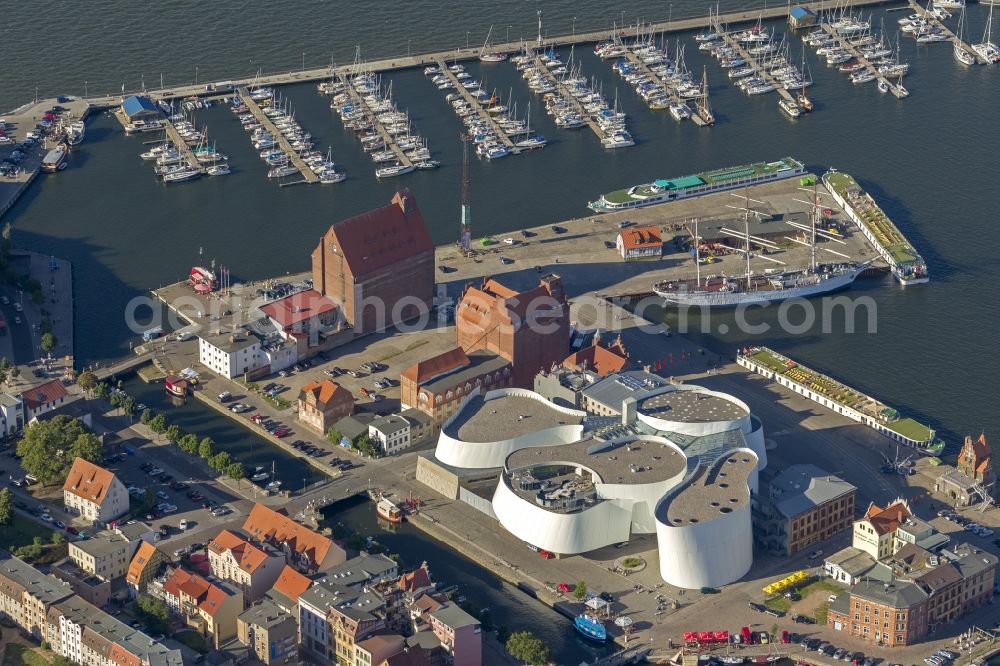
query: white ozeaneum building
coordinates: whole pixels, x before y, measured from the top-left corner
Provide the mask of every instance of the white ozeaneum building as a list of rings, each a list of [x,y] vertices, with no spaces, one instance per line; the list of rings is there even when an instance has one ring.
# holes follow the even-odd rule
[[[434,457],[455,468],[474,469],[503,468],[491,505],[499,522],[515,536],[539,548],[558,554],[580,554],[629,539],[632,533],[656,533],[659,546],[661,575],[666,582],[686,588],[715,587],[741,578],[752,565],[750,492],[757,489],[757,470],[766,464],[763,430],[744,403],[728,395],[692,385],[637,387],[624,398],[619,416],[596,416],[552,404],[536,393],[521,389],[502,389],[469,398],[443,426]]]

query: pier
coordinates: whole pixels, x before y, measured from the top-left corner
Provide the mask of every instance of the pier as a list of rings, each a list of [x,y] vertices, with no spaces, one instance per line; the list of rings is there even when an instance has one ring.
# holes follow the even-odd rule
[[[301,158],[298,153],[291,145],[287,139],[278,129],[257,103],[251,96],[248,89],[244,86],[238,90],[240,98],[254,117],[273,137],[279,146],[288,156],[291,162],[301,173],[306,183],[312,184],[319,182],[319,177]]]
[[[866,70],[874,75],[879,83],[883,82],[887,85],[890,92],[899,99],[906,97],[908,93],[901,92],[899,88],[893,84],[884,76],[880,73],[873,63],[866,58],[860,51],[858,47],[854,46],[845,36],[839,34],[835,28],[830,24],[826,22],[822,22],[817,25],[832,37],[837,46],[849,52]]]
[[[471,95],[462,83],[448,67],[447,63],[443,59],[435,61],[442,74],[446,76],[453,85],[455,90],[475,111],[477,115],[488,124],[507,149],[514,154],[520,154],[521,148],[517,147],[508,134],[482,106],[478,99]]]
[[[705,127],[706,123],[694,110],[691,110],[686,100],[680,97],[671,83],[657,75],[643,60],[634,53],[632,46],[625,45],[625,55],[628,61],[634,65],[640,70],[653,82],[664,90],[672,102],[688,107],[690,111],[690,120],[697,125]]]
[[[338,80],[343,84],[345,92],[356,107],[362,110],[365,115],[371,122],[375,130],[382,139],[386,147],[394,153],[398,162],[407,168],[414,164],[397,143],[394,136],[387,131],[375,113],[369,106],[362,95],[355,89],[350,79],[344,71],[339,71],[337,75]]]
[[[192,148],[180,134],[171,120],[165,118],[163,121],[165,134],[166,138],[182,153],[189,166],[201,173],[205,173],[205,168],[200,164],[195,155]]]
[[[913,0],[909,0],[909,4],[911,9],[948,37],[949,42],[958,47],[973,55],[977,63],[986,65],[991,63],[977,52],[972,49],[971,45],[965,42],[940,20],[930,13],[922,6]]]
[[[606,131],[595,121],[591,115],[558,76],[553,75],[540,54],[536,52],[533,55],[533,61],[538,70],[545,73],[555,84],[560,96],[571,104],[574,109],[593,131],[600,141],[606,137]]]
[[[797,101],[770,73],[769,69],[763,66],[754,55],[750,54],[748,50],[735,38],[733,32],[725,31],[720,29],[719,32],[726,44],[732,48],[746,61],[748,66],[752,67],[757,73],[767,84],[772,86],[777,93],[787,102],[797,105]]]

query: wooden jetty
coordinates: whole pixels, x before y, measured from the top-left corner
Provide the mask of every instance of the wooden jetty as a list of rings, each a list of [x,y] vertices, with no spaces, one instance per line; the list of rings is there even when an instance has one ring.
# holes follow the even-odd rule
[[[555,84],[561,96],[568,101],[601,141],[607,136],[605,130],[593,119],[592,115],[583,106],[578,99],[574,96],[566,85],[557,76],[553,75],[540,54],[536,52],[533,55],[534,63],[539,70],[548,74]]]
[[[413,165],[412,161],[399,146],[394,136],[390,134],[379,120],[376,113],[370,108],[363,96],[354,87],[346,72],[338,72],[337,77],[344,87],[344,91],[350,98],[353,104],[362,111],[371,122],[375,130],[383,140],[386,146],[395,154],[398,161],[401,165],[408,167]]]
[[[688,107],[690,111],[690,118],[693,123],[700,126],[705,126],[706,122],[688,105],[686,100],[678,95],[672,84],[658,75],[639,57],[634,52],[631,46],[624,46],[626,58],[639,69],[652,81],[657,85],[661,87],[670,98],[672,102],[683,105]]]
[[[200,173],[204,173],[205,169],[196,158],[192,148],[180,134],[173,123],[173,122],[166,118],[162,121],[164,124],[165,135],[175,146],[184,155],[185,159],[192,168],[197,169]]]
[[[774,88],[774,91],[778,93],[784,100],[793,104],[797,105],[797,99],[787,90],[771,75],[769,70],[737,40],[733,32],[719,30],[719,33],[722,37],[728,46],[732,47],[747,63],[747,65],[753,68],[761,78]]]
[[[859,48],[851,44],[847,38],[837,32],[835,28],[827,22],[821,22],[819,25],[827,34],[833,38],[838,47],[842,48],[851,54],[868,71],[875,75],[876,79],[879,83],[885,82],[890,92],[896,97],[901,99],[907,96],[908,93],[903,93],[883,75],[878,71],[877,67],[860,52]]]
[[[446,62],[442,59],[435,62],[442,74],[446,76],[453,85],[455,90],[475,111],[478,116],[489,124],[491,128],[508,150],[515,155],[521,152],[521,148],[517,147],[507,133],[483,107],[476,97],[470,94],[453,72],[449,70]]]
[[[982,64],[991,64],[987,59],[972,49],[972,46],[962,40],[941,21],[927,11],[927,9],[912,0],[909,0],[909,4],[912,9],[948,37],[949,42],[973,55],[977,63]]]
[[[252,97],[248,89],[244,86],[238,89],[239,96],[257,121],[270,133],[282,150],[289,158],[291,162],[300,172],[307,183],[311,184],[319,182],[319,177],[301,158],[299,154],[266,114]]]

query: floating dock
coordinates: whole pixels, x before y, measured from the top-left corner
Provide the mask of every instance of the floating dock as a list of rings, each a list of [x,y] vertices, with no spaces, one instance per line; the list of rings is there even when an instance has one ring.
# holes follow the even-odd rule
[[[973,55],[977,63],[986,65],[991,63],[977,52],[972,49],[970,45],[962,40],[940,20],[926,10],[928,9],[911,0],[909,0],[910,8],[920,15],[931,24],[948,37],[949,42],[958,47]]]
[[[888,87],[889,91],[895,96],[900,99],[904,98],[909,94],[901,91],[897,86],[893,84],[883,75],[878,70],[875,65],[862,54],[859,48],[855,46],[843,35],[839,34],[834,26],[827,22],[820,22],[819,27],[831,37],[832,37],[836,45],[849,53],[869,72],[874,75],[880,84],[884,82]]]
[[[592,116],[583,106],[561,79],[557,76],[553,74],[539,53],[532,53],[533,58],[533,62],[538,70],[546,73],[549,78],[553,81],[558,91],[560,96],[571,104],[575,110],[593,131],[600,141],[605,139],[607,135],[604,129],[594,120]]]
[[[746,61],[748,66],[752,67],[760,77],[778,93],[784,100],[797,106],[797,101],[770,73],[769,69],[763,66],[757,58],[746,48],[738,41],[733,32],[719,30],[720,35],[728,46],[732,48],[738,53],[740,57]]]
[[[239,88],[238,93],[243,102],[254,117],[272,136],[282,150],[288,156],[290,161],[300,172],[307,184],[319,183],[319,177],[302,159],[287,139],[279,130],[258,104],[251,96],[248,89],[244,86]]]
[[[834,379],[800,364],[766,347],[753,347],[740,350],[736,363],[782,385],[837,413],[863,424],[892,439],[927,455],[937,456],[944,450],[944,442],[937,437],[935,430],[911,418],[902,418],[897,410]]]
[[[654,72],[634,51],[636,44],[628,45],[623,44],[626,59],[641,71],[655,84],[663,89],[672,102],[688,107],[690,115],[690,120],[695,124],[701,126],[705,126],[706,122],[688,105],[686,100],[678,95],[676,90],[671,83]]]
[[[850,175],[835,171],[830,171],[823,176],[823,183],[837,202],[889,265],[892,273],[903,286],[919,284],[930,282],[925,261],[868,193],[864,191]]]
[[[508,134],[484,108],[480,102],[471,94],[449,68],[446,62],[442,59],[434,62],[444,76],[446,76],[453,85],[455,90],[474,110],[477,116],[489,124],[494,133],[511,153],[518,154],[522,152],[521,148],[517,147]]]
[[[399,164],[406,167],[411,167],[414,163],[405,153],[396,141],[394,136],[388,132],[379,119],[377,114],[369,107],[362,94],[358,92],[347,74],[343,72],[337,72],[337,79],[343,84],[344,90],[355,106],[362,111],[372,124],[374,129],[382,139],[386,147],[394,153]]]
[[[197,159],[192,148],[180,134],[170,119],[164,118],[163,122],[166,137],[184,156],[190,167],[197,170],[200,173],[205,173],[205,169]]]

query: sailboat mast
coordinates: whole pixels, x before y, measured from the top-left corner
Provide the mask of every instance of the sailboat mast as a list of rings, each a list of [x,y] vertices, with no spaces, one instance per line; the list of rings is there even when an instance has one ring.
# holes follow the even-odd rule
[[[700,280],[700,245],[699,222],[699,218],[694,218],[695,232],[696,265],[696,286],[700,288],[701,285]]]
[[[816,238],[817,230],[818,206],[819,202],[818,197],[818,184],[814,179],[814,187],[813,208],[811,218],[811,259],[810,266],[811,272],[815,272],[817,267],[816,256]]]

